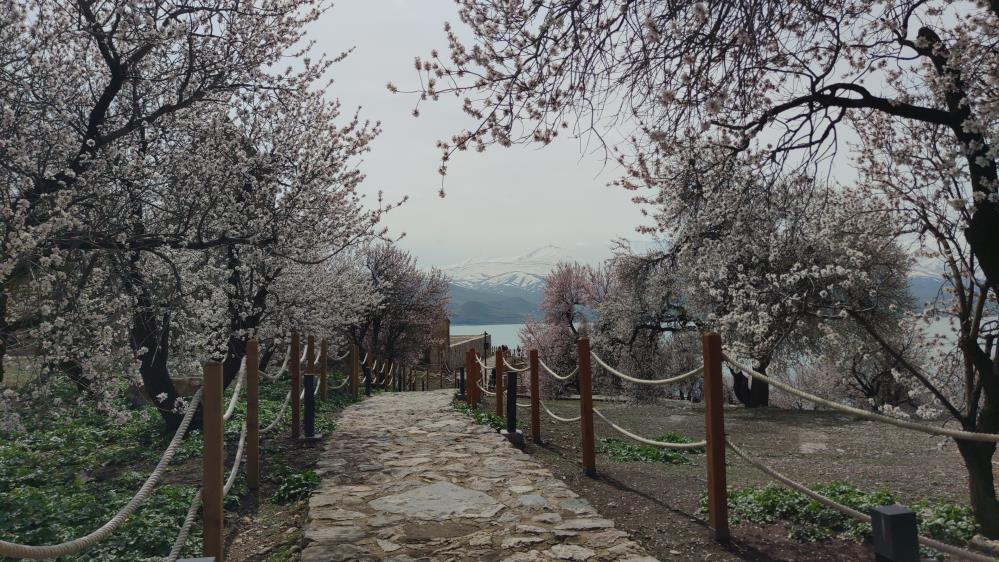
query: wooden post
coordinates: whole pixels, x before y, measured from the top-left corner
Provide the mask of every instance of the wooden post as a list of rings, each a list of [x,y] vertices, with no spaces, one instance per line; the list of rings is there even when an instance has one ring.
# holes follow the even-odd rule
[[[374,375],[372,367],[373,359],[370,351],[366,353],[365,360],[365,395],[369,397],[372,395],[372,387],[374,383],[373,379]]]
[[[289,366],[289,373],[291,380],[291,435],[292,439],[297,439],[300,437],[301,383],[301,367],[300,360],[301,356],[300,341],[300,337],[297,331],[293,331],[291,337],[291,356]]]
[[[320,386],[319,391],[320,399],[325,402],[328,398],[328,382],[327,382],[329,363],[328,350],[328,342],[326,338],[322,338],[320,346],[320,357],[319,361],[320,377]]]
[[[592,386],[590,348],[588,337],[581,337],[578,341],[578,359],[579,371],[578,382],[580,394],[581,436],[582,461],[584,472],[587,476],[596,476],[595,461],[594,434],[592,404]]]
[[[203,512],[203,555],[213,557],[219,561],[223,561],[223,458],[224,454],[223,413],[223,376],[221,363],[211,362],[204,365],[203,376],[202,413],[203,455],[203,488],[202,492]]]
[[[360,367],[359,363],[360,361],[358,345],[352,344],[350,358],[350,381],[349,385],[351,394],[356,398],[358,397],[359,385],[359,371]]]
[[[504,417],[505,413],[503,405],[504,401],[504,356],[502,347],[498,347],[494,353],[495,369],[495,412],[498,417]]]
[[[464,375],[463,380],[464,386],[463,390],[466,401],[469,406],[474,406],[474,401],[472,393],[472,388],[469,384],[471,380],[473,359],[472,350],[466,350]],[[461,380],[459,380],[459,392],[462,392]]]
[[[259,433],[259,347],[256,338],[247,341],[245,361],[246,361],[247,411],[246,415],[247,433],[247,456],[246,469],[247,487],[252,491],[259,490],[260,470]]]
[[[539,379],[539,361],[537,349],[532,349],[529,356],[530,366],[530,386],[531,408],[531,432],[532,440],[536,443],[541,443],[540,420],[540,402]]]
[[[719,334],[709,331],[703,335],[703,352],[705,419],[707,449],[708,525],[714,540],[724,543],[729,541],[725,455],[726,449],[724,423],[721,338]]]

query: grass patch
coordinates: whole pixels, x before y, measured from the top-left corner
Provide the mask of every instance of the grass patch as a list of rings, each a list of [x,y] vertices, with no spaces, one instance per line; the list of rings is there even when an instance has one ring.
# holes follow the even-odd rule
[[[870,537],[871,527],[828,508],[800,493],[777,485],[730,491],[728,495],[730,509],[736,521],[741,518],[755,523],[768,524],[783,521],[790,525],[789,537],[800,542],[809,542],[832,538],[862,541]],[[958,546],[966,544],[978,530],[969,507],[922,501],[910,507],[916,514],[920,534]],[[887,491],[866,492],[841,482],[812,485],[810,489],[837,502],[865,513],[875,507],[896,503],[893,495]],[[933,558],[937,553],[927,550],[924,555]],[[702,499],[702,510],[706,510],[706,494]]]
[[[162,422],[152,406],[132,407],[123,402],[114,407],[129,414],[121,418],[96,412],[89,404],[75,405],[77,391],[67,384],[54,390],[66,405],[55,408],[45,405],[18,411],[23,430],[0,432],[0,536],[7,541],[36,545],[59,543],[88,534],[109,520],[133,496],[153,468],[173,434],[164,432]],[[146,503],[107,539],[76,555],[60,558],[64,561],[109,561],[135,562],[162,558],[169,550],[190,503],[200,484],[201,431],[192,431],[180,446],[163,483],[159,485]],[[286,457],[287,445],[283,435],[287,430],[290,414],[286,409],[283,421],[261,441],[267,468],[263,478],[277,485],[281,499],[293,500],[308,495],[316,475],[307,476]],[[288,391],[288,380],[260,384],[260,416],[262,428],[274,419]],[[316,430],[326,435],[336,427],[329,414],[354,401],[351,396],[333,391],[326,402],[317,401]],[[233,454],[245,415],[245,399],[241,399],[225,430],[227,459]],[[225,502],[227,511],[240,509],[247,489],[242,471]],[[195,524],[183,554],[193,555],[201,551],[201,525]],[[30,393],[30,387],[19,392]]]
[[[701,453],[704,449],[677,450],[661,448],[648,445],[639,445],[616,438],[601,438],[598,442],[596,452],[607,455],[613,460],[621,462],[656,462],[668,464],[690,464],[689,453]],[[690,443],[692,440],[676,432],[669,432],[656,438],[657,441],[672,443]]]
[[[506,428],[506,422],[503,418],[492,413],[481,411],[466,404],[461,402],[454,402],[454,408],[458,411],[470,417],[479,425],[486,425],[498,431],[502,430]]]

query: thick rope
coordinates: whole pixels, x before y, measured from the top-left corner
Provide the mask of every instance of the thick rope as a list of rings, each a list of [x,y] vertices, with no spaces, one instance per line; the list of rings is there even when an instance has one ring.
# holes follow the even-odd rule
[[[565,422],[569,423],[578,421],[581,419],[581,415],[573,418],[564,418],[559,416],[550,410],[543,402],[539,401],[539,403],[544,411],[551,417],[556,420],[561,422]]]
[[[766,376],[736,361],[723,350],[722,356],[724,360],[737,369],[748,374],[754,378],[800,398],[864,419],[881,422],[934,435],[941,435],[964,440],[984,442],[999,442],[999,434],[978,433],[931,426],[899,419],[866,411],[861,409],[836,403],[797,389],[778,380]]]
[[[483,387],[479,381],[477,381],[476,384],[480,390],[488,396],[496,396],[496,393],[488,391],[488,390]]]
[[[673,443],[654,440],[643,437],[633,433],[619,426],[606,417],[596,408],[591,408],[594,413],[618,432],[636,441],[646,444],[661,448],[672,449],[698,449],[703,448],[708,444],[705,440],[689,443]]]
[[[289,391],[286,396],[274,420],[266,427],[261,432],[268,432],[274,428],[279,423],[283,416],[285,411],[287,408],[290,401],[291,395],[291,391]]]
[[[365,354],[363,358],[362,358],[360,362],[361,364],[365,364],[367,361],[369,353],[367,352],[365,352]]]
[[[591,356],[604,368],[612,374],[622,379],[635,384],[656,385],[661,385],[677,383],[701,374],[704,366],[698,367],[691,371],[677,376],[665,379],[656,379],[652,380],[646,379],[640,379],[629,376],[613,368],[606,363],[595,353],[591,351]]]
[[[456,343],[449,345],[449,349],[452,348],[457,347],[461,345],[484,338],[484,335],[478,335],[478,336],[467,338],[469,339],[462,340]]]
[[[552,376],[557,379],[562,381],[567,380],[575,376],[578,371],[579,367],[574,368],[569,374],[565,375],[560,375],[554,371],[543,362],[539,357],[538,359],[540,366]]]
[[[166,559],[166,562],[176,562],[182,550],[186,543],[191,528],[197,516],[199,506],[200,506],[203,488],[199,488],[190,505],[187,513],[169,554]],[[242,459],[247,433],[247,426],[245,420],[242,425],[240,439],[238,444],[235,458],[228,477],[223,488],[223,496],[229,493],[235,481]]]
[[[488,369],[488,365],[477,356],[479,355],[475,355],[475,359],[478,363],[483,369]]]
[[[107,522],[92,533],[76,539],[55,545],[34,546],[0,541],[0,555],[13,558],[43,559],[60,557],[72,554],[94,545],[110,535],[148,499],[174,456],[181,443],[202,396],[202,388],[194,394],[177,430],[156,466],[132,499]]]
[[[271,381],[275,381],[281,377],[287,370],[290,357],[291,353],[290,344],[288,351],[285,355],[282,365],[275,375],[271,375],[262,370],[259,371],[261,375],[265,378]]]
[[[802,484],[792,480],[768,466],[752,458],[726,438],[725,443],[734,453],[748,463],[786,486],[803,494],[821,504],[854,519],[867,523],[871,523],[871,517],[867,514],[841,504],[813,491]],[[918,540],[919,544],[956,556],[961,559],[972,560],[978,562],[994,562],[998,559],[981,554],[973,552],[926,537],[919,535]]]
[[[337,390],[344,387],[349,381],[349,379],[345,378],[339,385],[330,387],[331,389],[336,390]]]
[[[187,541],[192,526],[197,516],[199,508],[201,504],[202,489],[199,489],[193,498],[179,532],[169,553],[166,558],[166,562],[175,562],[179,557],[181,552]]]
[[[517,402],[516,405],[517,407],[524,408],[531,408],[531,404],[524,404]]]
[[[519,373],[527,371],[531,367],[527,366],[518,369],[518,368],[513,367],[504,357],[503,361],[506,368],[506,372],[510,372]]]
[[[245,380],[245,356],[241,365],[229,404],[223,416],[223,421],[227,421],[232,417]]]
[[[350,353],[349,349],[339,356],[331,358],[335,361],[339,361],[345,359]]]

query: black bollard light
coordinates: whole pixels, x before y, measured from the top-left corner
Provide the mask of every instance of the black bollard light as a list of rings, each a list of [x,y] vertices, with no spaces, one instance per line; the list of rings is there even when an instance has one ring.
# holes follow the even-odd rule
[[[458,401],[466,401],[465,388],[465,368],[461,367],[459,370],[458,383]]]
[[[875,557],[875,561],[894,562],[918,562],[920,558],[916,517],[913,511],[899,505],[888,505],[874,508],[870,511]]]
[[[371,379],[372,375],[371,369],[368,365],[363,366],[363,371],[365,375],[365,393],[369,398],[372,394],[372,383]]]
[[[315,400],[316,378],[316,374],[305,374],[304,377],[304,406],[303,435],[301,439],[304,441],[315,441],[322,438],[315,433]]]
[[[523,433],[517,429],[516,419],[517,411],[517,373],[513,372],[509,372],[505,374],[506,396],[506,430],[500,432],[518,449],[524,449],[524,440]]]

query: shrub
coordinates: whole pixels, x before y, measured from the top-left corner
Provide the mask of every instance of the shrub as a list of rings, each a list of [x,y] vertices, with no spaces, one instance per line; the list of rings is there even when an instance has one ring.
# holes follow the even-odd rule
[[[298,473],[292,474],[284,478],[277,488],[273,497],[276,502],[281,503],[289,503],[307,498],[311,493],[315,489],[319,486],[321,479],[313,470],[308,470]]]
[[[661,448],[648,445],[637,445],[615,438],[600,438],[597,448],[597,452],[608,456],[615,461],[624,461],[659,462],[669,464],[687,464],[691,462],[687,453],[694,453],[703,452],[703,449],[682,450]],[[675,432],[670,432],[660,436],[655,440],[670,443],[690,443],[691,440]]]

